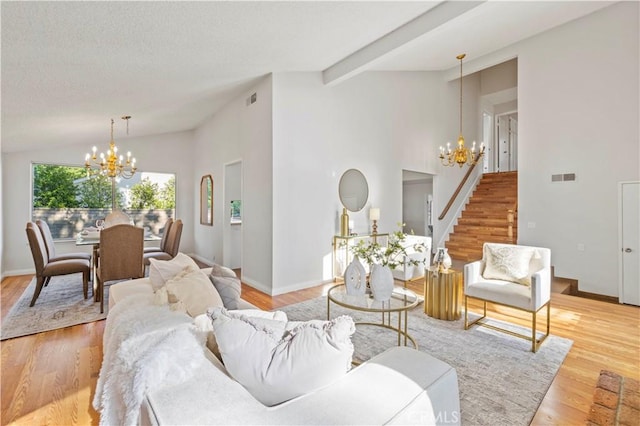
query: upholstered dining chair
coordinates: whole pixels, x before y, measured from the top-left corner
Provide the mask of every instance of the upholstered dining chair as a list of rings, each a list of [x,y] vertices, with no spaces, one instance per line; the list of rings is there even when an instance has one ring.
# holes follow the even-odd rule
[[[46,221],[40,220],[36,220],[36,224],[41,232],[49,259],[49,262],[53,262],[61,260],[78,259],[83,259],[89,261],[91,264],[91,254],[83,252],[73,252],[61,254],[56,254],[55,250],[55,246],[52,234]],[[44,286],[47,286],[51,277],[50,276],[45,279]]]
[[[173,223],[173,218],[168,218],[165,224],[162,237],[159,246],[147,247],[144,248],[144,253],[161,252],[166,251],[166,247],[167,237],[170,229]]]
[[[177,218],[173,223],[169,229],[165,246],[165,251],[159,252],[144,253],[144,265],[150,265],[150,258],[154,258],[160,260],[169,260],[174,258],[177,254],[179,250],[181,235],[183,224],[181,220]]]
[[[55,276],[77,273],[82,273],[83,291],[84,298],[87,299],[88,295],[88,284],[90,273],[90,261],[87,259],[67,259],[54,261],[50,261],[42,233],[39,227],[34,222],[27,222],[26,227],[26,232],[36,271],[36,287],[30,305],[32,307],[38,298],[45,283],[49,281],[50,277]]]
[[[104,283],[108,281],[141,278],[144,274],[143,257],[144,229],[142,228],[127,224],[119,224],[103,229],[100,233],[100,254],[96,271],[97,290],[100,301],[100,311],[104,313]]]
[[[464,265],[465,318],[464,325],[466,331],[472,325],[477,324],[523,338],[532,342],[531,351],[535,353],[549,334],[550,326],[551,265],[550,261],[551,253],[548,248],[496,243],[485,243],[483,247],[483,256],[482,260]],[[532,315],[530,336],[515,332],[486,322],[487,310],[487,302],[508,306],[528,313]],[[468,316],[468,298],[478,299],[483,302],[483,315],[470,323]],[[546,307],[546,333],[538,339],[536,333],[538,312]]]

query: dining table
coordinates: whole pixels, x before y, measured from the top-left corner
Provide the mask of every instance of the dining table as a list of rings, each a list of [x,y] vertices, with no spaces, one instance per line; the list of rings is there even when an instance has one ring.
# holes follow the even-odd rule
[[[92,232],[87,235],[80,232],[76,238],[75,246],[85,246],[92,245],[92,256],[91,279],[93,288],[94,300],[96,302],[100,301],[100,296],[97,291],[96,272],[98,265],[98,252],[100,245],[100,241],[99,232]],[[162,237],[145,232],[144,237],[144,241],[160,241]]]

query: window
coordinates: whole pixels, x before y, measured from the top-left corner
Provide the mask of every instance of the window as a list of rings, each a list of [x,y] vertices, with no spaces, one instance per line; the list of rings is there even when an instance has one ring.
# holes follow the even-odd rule
[[[32,164],[32,220],[43,220],[47,222],[55,239],[73,239],[85,227],[94,226],[97,220],[103,219],[111,212],[112,200],[112,183],[110,178],[103,176],[88,176],[84,167],[49,164]],[[163,232],[164,224],[169,217],[175,217],[175,174],[167,173],[152,173],[139,171],[130,179],[115,179],[116,192],[115,197],[116,206],[129,215],[135,225],[143,227],[152,234],[159,235]]]
[[[233,224],[241,224],[242,222],[241,209],[241,200],[232,200],[231,203],[231,208],[230,223]]]

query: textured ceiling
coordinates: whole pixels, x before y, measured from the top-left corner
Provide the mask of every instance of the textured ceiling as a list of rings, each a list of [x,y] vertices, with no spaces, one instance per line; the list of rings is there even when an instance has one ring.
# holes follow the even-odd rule
[[[360,71],[368,69],[448,69],[456,66],[455,55],[461,51],[477,57],[612,3],[607,2],[468,2],[469,10],[456,16],[447,16],[442,25],[410,35],[392,50],[376,48],[376,41],[420,16],[452,6],[446,2],[305,1],[291,2],[185,2],[20,2],[2,1],[1,6],[1,64],[2,152],[76,143],[100,144],[108,139],[109,119],[132,115],[130,136],[134,137],[193,129],[268,73],[287,71],[323,71],[341,61],[349,61],[353,54],[364,48],[372,48],[377,58],[357,65]]]

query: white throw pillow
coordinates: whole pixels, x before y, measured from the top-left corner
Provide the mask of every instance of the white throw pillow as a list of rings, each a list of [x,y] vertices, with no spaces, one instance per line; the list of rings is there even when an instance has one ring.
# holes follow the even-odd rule
[[[484,247],[485,268],[482,275],[486,279],[493,279],[509,281],[529,286],[531,284],[530,263],[535,251],[533,248],[518,246],[499,246],[486,244]]]
[[[188,256],[182,253],[178,253],[172,260],[161,260],[150,258],[149,273],[149,279],[154,291],[165,285],[166,281],[172,278],[179,273],[183,271],[187,267],[193,270],[199,270],[199,268],[195,261]]]
[[[356,331],[352,317],[342,316],[330,321],[314,320],[297,324],[292,328],[287,327],[287,323],[273,324],[267,320],[248,317],[237,312],[229,312],[223,308],[212,310],[211,315],[214,331],[221,355],[228,373],[241,384],[258,400],[265,405],[272,406],[302,395],[326,385],[341,377],[348,372],[351,367],[353,348],[350,336]]]
[[[223,303],[220,296],[212,285],[206,274],[199,270],[192,270],[187,267],[183,271],[167,281],[166,286],[169,304],[182,302],[188,314],[193,318],[205,313],[209,308],[222,307]]]
[[[214,309],[210,309],[207,313],[194,318],[194,323],[199,330],[207,332],[207,348],[222,362],[224,362],[219,351],[218,345],[213,330],[212,318],[210,316]],[[264,311],[257,309],[245,309],[241,310],[229,310],[228,312],[241,314],[250,317],[262,319],[266,324],[270,321],[275,321],[275,324],[283,324],[281,327],[284,332],[284,324],[287,324],[288,319],[285,312],[281,311]]]

